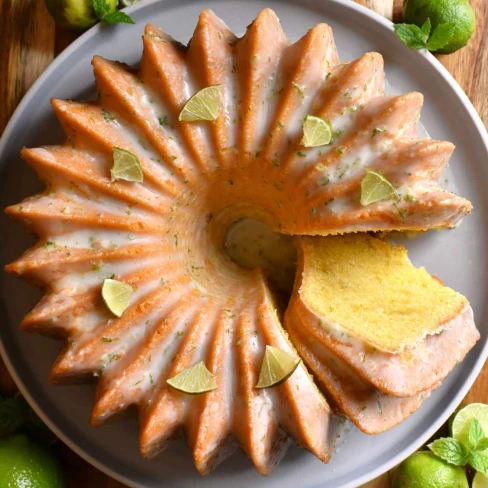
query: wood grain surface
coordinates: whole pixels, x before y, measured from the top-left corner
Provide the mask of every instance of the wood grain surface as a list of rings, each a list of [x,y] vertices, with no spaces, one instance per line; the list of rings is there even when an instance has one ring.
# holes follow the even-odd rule
[[[0,0],[0,134],[2,133],[11,115],[27,90],[54,58],[58,54],[78,36],[75,34],[56,28],[44,5],[44,0]],[[477,23],[476,32],[467,47],[449,56],[440,56],[439,59],[455,78],[470,98],[486,126],[488,122],[488,0],[470,0],[476,13]],[[126,486],[111,479],[87,463],[60,442],[56,444],[65,471],[68,488],[121,488]],[[401,10],[402,0],[356,0],[361,4],[372,9],[390,19],[401,22]],[[462,403],[481,402],[488,403],[488,365],[483,370]],[[16,387],[0,359],[0,393],[6,395],[14,392]],[[362,488],[388,488],[388,473],[367,485]]]

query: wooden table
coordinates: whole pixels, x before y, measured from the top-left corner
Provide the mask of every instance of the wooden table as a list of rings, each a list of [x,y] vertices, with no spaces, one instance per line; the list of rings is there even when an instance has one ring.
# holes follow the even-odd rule
[[[15,108],[27,90],[58,53],[77,37],[73,34],[56,28],[44,5],[44,0],[0,0],[0,108],[0,132],[2,132]],[[488,125],[488,2],[484,0],[470,0],[477,17],[477,31],[467,47],[452,55],[438,57],[453,75],[470,98],[485,124]],[[62,444],[58,443],[58,449],[65,469],[68,487],[73,488],[121,488],[126,486],[111,479],[84,461]],[[401,0],[356,0],[360,3],[395,21],[401,20]],[[488,364],[483,370],[463,402],[488,402]],[[16,387],[0,359],[0,392],[5,394],[15,391]],[[367,485],[362,488],[388,488],[388,473]]]

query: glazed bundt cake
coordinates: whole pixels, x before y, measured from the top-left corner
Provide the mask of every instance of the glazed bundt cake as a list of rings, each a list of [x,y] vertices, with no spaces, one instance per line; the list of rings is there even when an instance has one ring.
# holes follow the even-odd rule
[[[286,312],[285,323],[293,343],[306,363],[327,392],[356,425],[367,433],[378,433],[394,426],[419,407],[421,403],[465,356],[480,337],[474,323],[472,310],[466,298],[433,278],[423,268],[417,269],[409,262],[405,248],[401,245],[392,246],[383,240],[361,233],[324,238],[304,237],[298,239],[299,255],[295,289]]]
[[[148,24],[143,37],[144,52],[138,69],[97,57],[92,60],[100,99],[93,103],[55,100],[51,101],[68,139],[63,145],[22,150],[22,155],[46,185],[45,191],[5,210],[39,236],[39,243],[5,269],[46,289],[46,295],[22,321],[22,329],[65,339],[65,345],[51,372],[52,382],[77,382],[96,377],[98,382],[91,422],[97,425],[134,404],[139,412],[141,453],[146,456],[156,455],[181,430],[186,434],[198,470],[205,475],[240,444],[261,474],[270,474],[293,440],[327,462],[342,421],[331,409],[302,362],[273,388],[256,388],[268,346],[293,359],[298,355],[282,326],[282,308],[262,272],[236,265],[224,251],[227,229],[242,218],[253,218],[284,235],[327,235],[359,231],[418,230],[454,227],[471,209],[471,204],[437,185],[454,145],[415,136],[423,96],[417,93],[393,97],[385,96],[382,55],[370,52],[354,62],[340,64],[330,27],[320,23],[294,44],[289,43],[274,12],[266,8],[238,39],[212,11],[203,11],[188,47],[181,45],[159,29]],[[350,416],[364,398],[400,393],[407,398],[390,400],[392,421],[372,431],[388,428],[417,408],[420,401],[412,397],[433,384],[394,385],[351,360],[340,341],[335,349],[307,322],[298,307],[302,288],[297,286],[291,313],[298,315],[289,331],[307,365],[316,373],[327,394],[334,388],[324,375],[350,375],[358,388],[331,396]],[[205,393],[190,395],[174,387],[180,381],[184,383],[195,366],[209,385]],[[321,136],[304,134],[304,124],[318,124]],[[313,364],[337,363],[323,375]],[[418,332],[406,346],[439,329]],[[435,376],[439,381],[452,366],[451,362]],[[466,326],[457,320],[456,330]],[[459,359],[469,346],[459,350]]]

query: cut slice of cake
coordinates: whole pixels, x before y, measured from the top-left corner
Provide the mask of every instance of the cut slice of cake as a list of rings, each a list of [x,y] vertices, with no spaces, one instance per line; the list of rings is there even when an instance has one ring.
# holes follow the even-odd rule
[[[347,362],[306,332],[302,326],[300,319],[289,313],[286,323],[290,338],[299,352],[301,357],[313,372],[317,382],[328,398],[340,411],[344,412],[359,429],[368,434],[377,434],[385,431],[397,425],[417,410],[430,395],[431,389],[411,397],[396,397],[383,392],[362,378]]]
[[[392,246],[386,241],[363,234],[320,238],[307,237],[299,239],[299,257],[295,290],[287,312],[287,322],[307,333],[317,345],[329,349],[346,362],[358,375],[381,391],[399,397],[412,397],[434,387],[461,361],[479,338],[479,334],[474,324],[472,310],[466,298],[429,275],[424,268],[416,269],[408,259],[406,249],[401,245]]]

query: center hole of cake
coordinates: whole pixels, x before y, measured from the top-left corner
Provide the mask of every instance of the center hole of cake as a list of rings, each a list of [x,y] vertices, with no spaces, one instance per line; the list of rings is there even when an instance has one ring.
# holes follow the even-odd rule
[[[295,274],[296,262],[296,249],[293,237],[274,232],[263,222],[250,218],[243,218],[230,225],[225,236],[224,249],[229,258],[241,267],[248,269],[261,268],[266,277],[282,292],[291,294]]]

